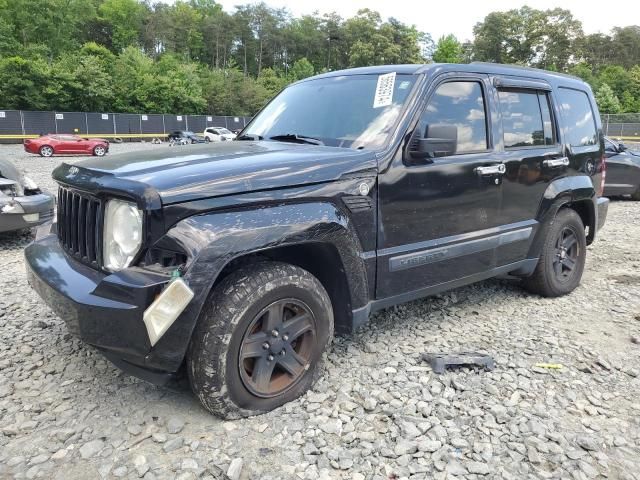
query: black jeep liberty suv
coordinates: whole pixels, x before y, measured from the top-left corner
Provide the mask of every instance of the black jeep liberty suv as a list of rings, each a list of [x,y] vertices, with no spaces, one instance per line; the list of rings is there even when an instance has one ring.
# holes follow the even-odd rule
[[[352,332],[376,310],[502,274],[520,276],[526,289],[549,298],[570,293],[580,284],[587,248],[606,219],[608,200],[601,197],[605,174],[603,134],[596,104],[589,86],[574,77],[532,69],[486,64],[435,64],[369,67],[326,73],[290,85],[268,104],[232,142],[135,153],[60,165],[52,175],[59,184],[57,221],[25,250],[30,284],[74,332],[125,371],[157,384],[166,381],[185,363],[192,387],[206,409],[229,419],[268,411],[298,397],[312,385],[324,349],[335,332]]]

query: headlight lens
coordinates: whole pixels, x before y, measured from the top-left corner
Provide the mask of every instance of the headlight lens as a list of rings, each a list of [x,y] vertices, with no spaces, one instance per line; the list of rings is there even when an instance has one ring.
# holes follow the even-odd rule
[[[103,252],[103,263],[106,270],[115,271],[128,267],[142,245],[142,213],[134,203],[115,199],[108,202],[105,210]]]

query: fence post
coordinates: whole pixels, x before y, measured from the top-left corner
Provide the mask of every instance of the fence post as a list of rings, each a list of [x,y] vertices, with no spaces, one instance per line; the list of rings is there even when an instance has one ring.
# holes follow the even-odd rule
[[[24,118],[23,112],[22,110],[18,111],[20,112],[21,130],[21,134],[24,136],[25,135]]]
[[[85,119],[86,133],[87,137],[89,134],[88,117],[88,115],[85,111]]]
[[[113,130],[114,138],[117,135],[116,122],[115,114],[112,113],[112,118]]]
[[[606,122],[605,135],[609,135],[609,130],[610,114],[606,114]]]
[[[188,131],[189,131],[188,124],[188,116],[186,115],[184,116],[185,120],[185,130]]]

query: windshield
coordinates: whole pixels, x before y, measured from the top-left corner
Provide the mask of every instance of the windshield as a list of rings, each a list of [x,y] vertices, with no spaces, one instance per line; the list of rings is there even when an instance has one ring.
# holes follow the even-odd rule
[[[243,132],[243,137],[256,137],[266,139],[277,136],[279,140],[285,141],[297,138],[311,138],[329,146],[344,147],[359,149],[374,149],[382,147],[395,126],[401,111],[417,78],[417,76],[394,73],[380,75],[356,75],[322,78],[302,82],[288,87],[263,109],[251,122]]]
[[[218,131],[222,134],[230,134],[231,132],[225,128],[222,128]]]

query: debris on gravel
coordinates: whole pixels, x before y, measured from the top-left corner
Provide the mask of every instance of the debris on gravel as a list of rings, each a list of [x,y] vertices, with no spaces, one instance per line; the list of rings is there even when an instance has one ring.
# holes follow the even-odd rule
[[[526,294],[513,279],[492,280],[382,311],[354,336],[336,338],[326,355],[325,369],[313,390],[294,402],[261,416],[226,423],[206,413],[183,380],[161,388],[123,374],[94,349],[70,335],[62,321],[48,309],[26,282],[22,250],[32,238],[25,234],[7,234],[0,236],[0,453],[0,478],[89,479],[135,478],[156,479],[407,479],[603,479],[640,480],[640,346],[629,338],[640,338],[640,202],[620,200],[611,203],[607,224],[594,245],[589,246],[583,284],[569,296],[550,300]],[[420,356],[429,351],[450,352],[478,351],[491,355],[497,364],[493,371],[465,367],[436,375]],[[56,190],[50,173],[62,159],[26,156],[19,146],[0,146],[0,155],[11,159],[45,189]],[[165,145],[113,144],[112,152],[149,148],[169,148]],[[538,368],[538,364],[562,364],[562,369]]]

